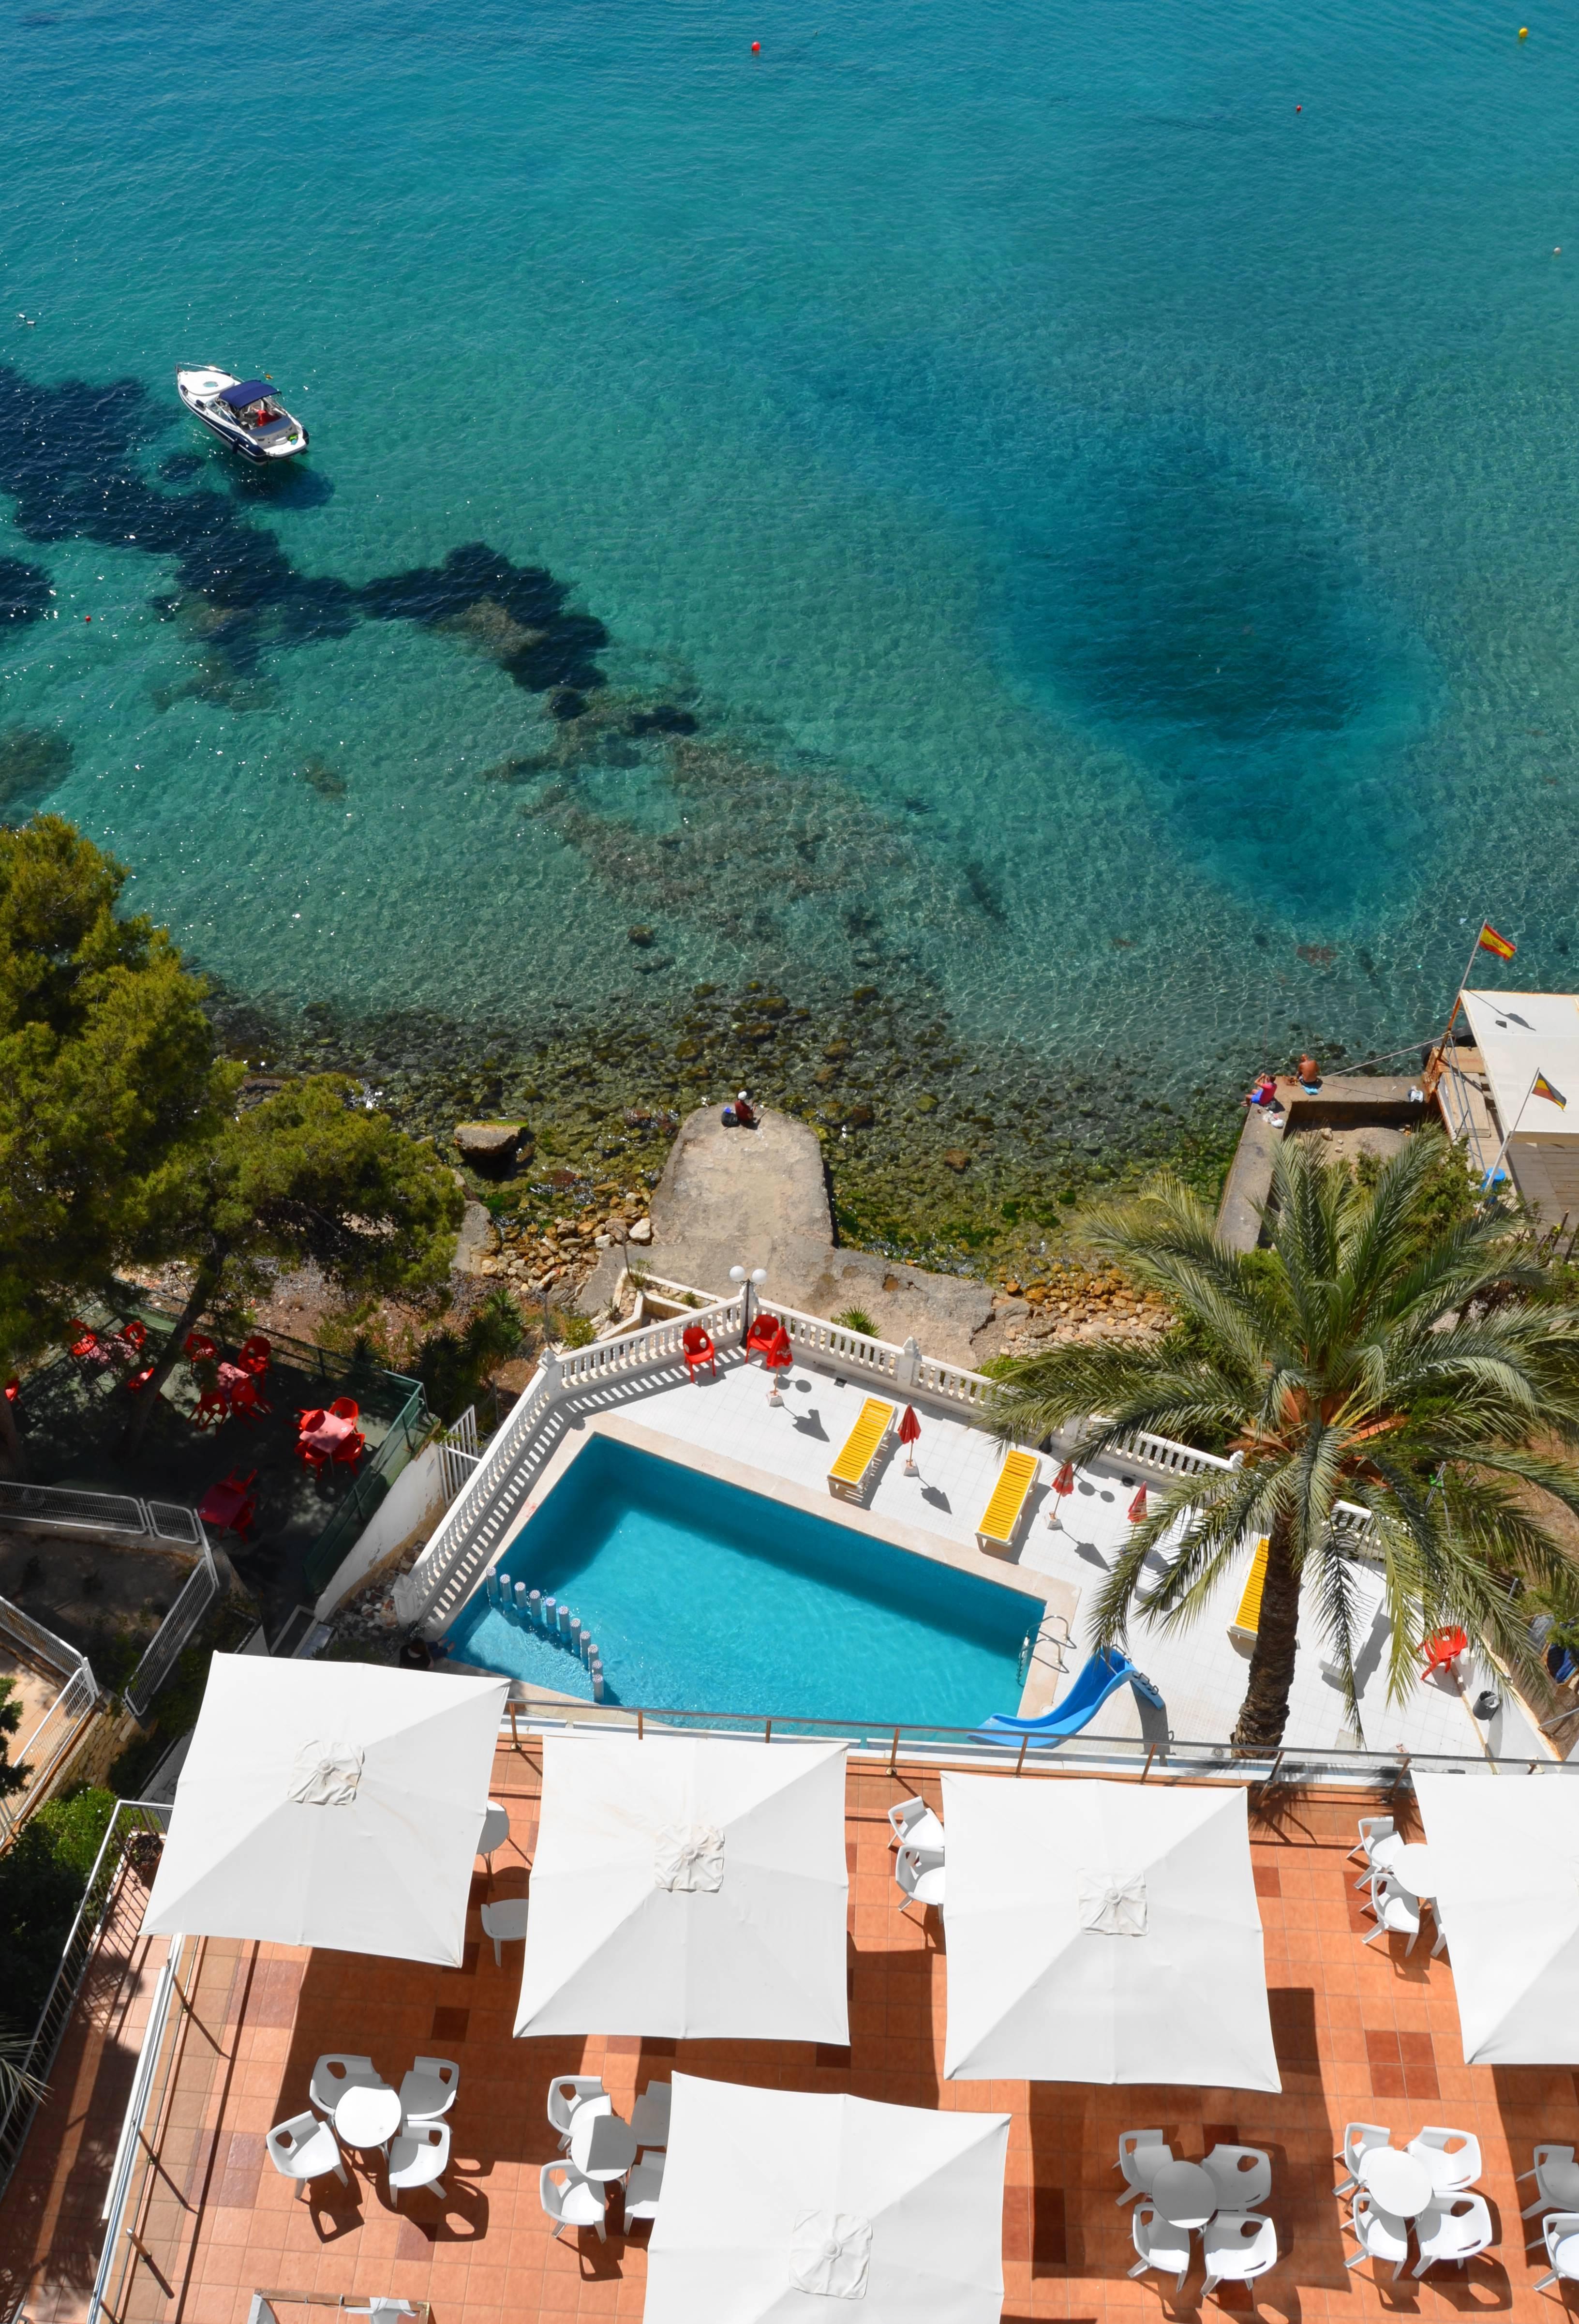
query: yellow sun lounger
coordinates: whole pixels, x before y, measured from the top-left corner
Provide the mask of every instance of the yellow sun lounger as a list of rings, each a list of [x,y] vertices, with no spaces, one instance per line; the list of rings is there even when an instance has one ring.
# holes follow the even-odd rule
[[[1031,1491],[1038,1480],[1040,1463],[1034,1453],[1015,1449],[1007,1452],[991,1497],[975,1536],[978,1549],[985,1553],[1005,1554],[1010,1551]]]
[[[1253,1646],[1257,1636],[1270,1546],[1269,1536],[1261,1536],[1258,1542],[1245,1582],[1236,1616],[1229,1627],[1229,1639]]]
[[[827,1475],[831,1493],[857,1502],[863,1499],[870,1476],[895,1417],[895,1405],[881,1399],[868,1397],[839,1457]]]

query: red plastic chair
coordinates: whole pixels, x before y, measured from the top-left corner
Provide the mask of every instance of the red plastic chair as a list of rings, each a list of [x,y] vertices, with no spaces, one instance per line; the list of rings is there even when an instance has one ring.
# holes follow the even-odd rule
[[[358,1421],[360,1416],[359,1406],[356,1401],[347,1397],[343,1397],[335,1400],[328,1408],[329,1412],[339,1418],[353,1422]]]
[[[322,1407],[298,1412],[298,1442],[295,1449],[297,1457],[316,1472],[326,1466],[329,1457],[327,1450],[315,1445],[308,1442],[310,1434],[321,1426],[326,1416]]]
[[[700,1368],[704,1364],[710,1366],[716,1379],[716,1351],[711,1337],[702,1325],[693,1323],[684,1328],[682,1337],[682,1347],[689,1379],[693,1381]]]
[[[183,1351],[188,1360],[195,1362],[217,1360],[219,1351],[217,1343],[206,1333],[194,1331],[186,1339]]]
[[[784,1327],[776,1317],[760,1312],[753,1320],[746,1336],[745,1348],[748,1359],[754,1352],[759,1352],[766,1356]]]
[[[71,1318],[66,1326],[70,1336],[69,1351],[72,1357],[87,1368],[100,1369],[109,1360],[108,1351],[99,1333],[78,1318]]]
[[[236,1360],[239,1367],[260,1380],[267,1375],[271,1357],[271,1344],[264,1334],[255,1333],[249,1336],[238,1351]]]
[[[128,1375],[124,1384],[126,1391],[131,1394],[140,1394],[151,1379],[156,1367],[151,1363]]]
[[[217,1388],[207,1388],[202,1391],[197,1406],[191,1415],[192,1425],[204,1430],[211,1425],[221,1425],[229,1416],[229,1403],[225,1395]]]
[[[260,1412],[272,1411],[272,1406],[259,1395],[256,1379],[250,1378],[232,1382],[228,1391],[228,1406],[231,1413],[244,1419],[250,1425]]]
[[[5,1384],[4,1394],[6,1401],[14,1406],[18,1406],[20,1394],[20,1376],[14,1376]]]
[[[363,1432],[353,1430],[333,1448],[332,1460],[336,1464],[355,1467],[365,1451],[366,1441]]]
[[[1451,1667],[1467,1648],[1469,1643],[1465,1631],[1459,1626],[1446,1626],[1432,1633],[1422,1644],[1426,1658],[1421,1674],[1422,1678],[1429,1677],[1436,1669]]]

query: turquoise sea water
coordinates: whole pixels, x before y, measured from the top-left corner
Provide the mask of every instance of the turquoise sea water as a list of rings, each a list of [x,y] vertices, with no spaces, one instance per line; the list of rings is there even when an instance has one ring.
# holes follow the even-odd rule
[[[978,1580],[689,1470],[602,1438],[581,1452],[500,1563],[503,1575],[568,1604],[599,1644],[610,1700],[650,1709],[775,1713],[787,1717],[971,1726],[995,1710],[1018,1709],[1022,1661],[1041,1621],[1042,1602],[1016,1591]],[[591,1700],[591,1682],[581,1661],[528,1621],[493,1607],[480,1594],[468,1602],[448,1635],[456,1656],[535,1685]]]
[[[859,5],[354,0],[309,15],[50,0],[0,23],[9,110],[0,227],[0,634],[4,647],[0,788],[72,814],[136,866],[137,894],[204,964],[255,994],[532,1019],[550,1001],[590,1010],[634,983],[629,921],[656,928],[656,1009],[699,978],[788,977],[798,965],[941,993],[967,1033],[1008,1032],[1042,1051],[1191,1058],[1204,1046],[1313,1023],[1381,1049],[1431,1030],[1483,911],[1520,939],[1519,976],[1571,982],[1579,681],[1574,564],[1579,213],[1570,119],[1579,24],[1461,0],[1248,7],[1235,0]],[[179,360],[269,370],[314,438],[289,475],[240,475],[174,404]]]

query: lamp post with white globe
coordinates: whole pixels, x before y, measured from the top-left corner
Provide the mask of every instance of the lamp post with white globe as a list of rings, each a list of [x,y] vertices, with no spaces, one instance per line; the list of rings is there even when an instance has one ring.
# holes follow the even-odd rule
[[[742,1345],[752,1323],[753,1289],[760,1290],[767,1279],[767,1271],[761,1267],[748,1272],[743,1266],[736,1265],[730,1268],[730,1280],[742,1288],[743,1296],[742,1314]]]

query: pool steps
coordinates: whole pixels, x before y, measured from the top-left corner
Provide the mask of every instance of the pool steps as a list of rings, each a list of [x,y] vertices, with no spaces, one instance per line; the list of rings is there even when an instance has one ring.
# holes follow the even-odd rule
[[[500,1571],[492,1571],[485,1578],[484,1593],[487,1602],[541,1632],[555,1643],[564,1646],[587,1666],[591,1678],[594,1702],[604,1701],[605,1676],[601,1655],[591,1632],[568,1606],[526,1586]]]

